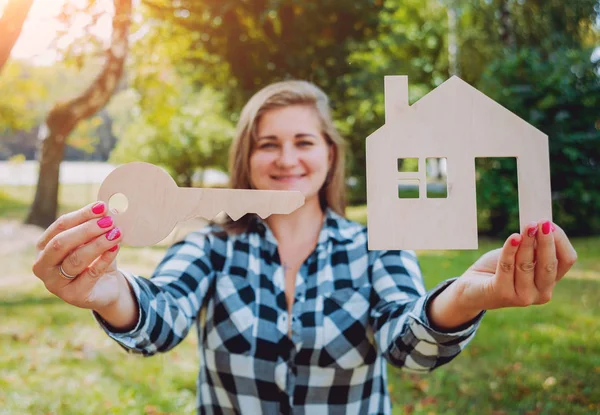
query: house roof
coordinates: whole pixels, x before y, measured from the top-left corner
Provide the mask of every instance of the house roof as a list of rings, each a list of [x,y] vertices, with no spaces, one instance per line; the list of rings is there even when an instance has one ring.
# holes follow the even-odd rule
[[[544,133],[524,120],[520,117],[497,102],[458,77],[459,76],[453,76],[447,80],[413,104],[411,107],[427,109],[427,107],[436,105],[437,101],[444,98],[450,101],[457,100],[463,97],[468,97],[469,100],[474,102],[474,108],[479,110],[489,106],[493,108],[496,113],[500,115],[509,116],[511,120],[522,123],[527,128],[538,132],[545,135]]]

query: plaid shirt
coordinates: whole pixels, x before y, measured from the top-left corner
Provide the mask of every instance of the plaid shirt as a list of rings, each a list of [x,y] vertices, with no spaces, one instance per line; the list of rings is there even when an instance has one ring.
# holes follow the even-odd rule
[[[387,386],[386,362],[412,371],[427,372],[453,359],[473,337],[482,317],[451,333],[438,331],[429,324],[425,311],[428,301],[454,280],[449,280],[426,293],[417,259],[413,251],[367,251],[367,229],[328,210],[316,248],[303,264],[296,277],[295,296],[291,317],[288,316],[285,293],[284,272],[278,253],[276,239],[263,221],[255,219],[245,233],[228,236],[214,225],[190,234],[170,248],[150,280],[125,273],[138,300],[140,318],[135,328],[126,333],[112,333],[99,316],[94,315],[106,332],[129,351],[146,355],[167,351],[180,343],[194,323],[197,329],[200,364],[198,379],[198,414],[289,414],[390,414],[391,407]]]

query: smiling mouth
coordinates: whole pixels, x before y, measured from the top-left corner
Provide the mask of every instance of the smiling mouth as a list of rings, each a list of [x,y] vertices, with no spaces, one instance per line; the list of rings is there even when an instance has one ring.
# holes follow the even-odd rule
[[[271,176],[272,179],[277,180],[290,180],[302,178],[306,176],[306,174],[303,174],[299,175],[295,175],[275,176]]]

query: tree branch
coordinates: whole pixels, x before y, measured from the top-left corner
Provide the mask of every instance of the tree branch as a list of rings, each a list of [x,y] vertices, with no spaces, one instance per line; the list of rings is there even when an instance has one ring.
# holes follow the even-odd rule
[[[6,6],[3,14],[0,20],[0,72],[8,59],[13,48],[20,35],[24,23],[34,0],[9,0]]]

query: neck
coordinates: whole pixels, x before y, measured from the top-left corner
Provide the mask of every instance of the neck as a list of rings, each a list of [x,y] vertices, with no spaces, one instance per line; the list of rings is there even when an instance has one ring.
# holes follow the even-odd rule
[[[309,200],[301,207],[290,214],[284,215],[271,215],[265,220],[275,237],[280,243],[293,240],[302,243],[310,239],[317,238],[322,226],[324,217],[324,213],[321,209],[318,197]]]

